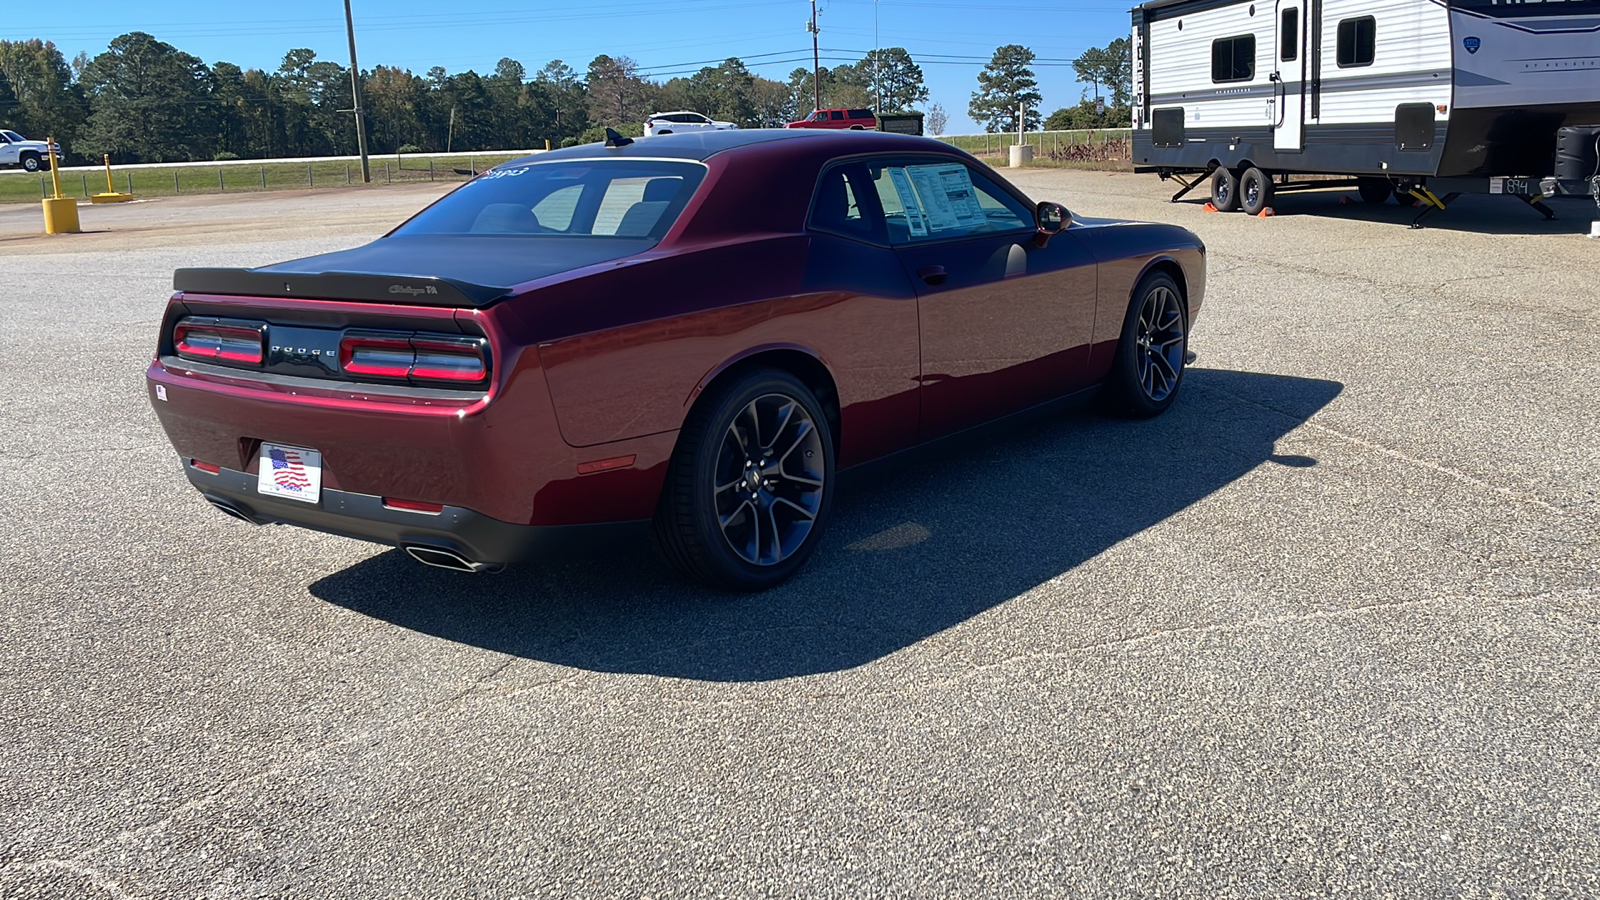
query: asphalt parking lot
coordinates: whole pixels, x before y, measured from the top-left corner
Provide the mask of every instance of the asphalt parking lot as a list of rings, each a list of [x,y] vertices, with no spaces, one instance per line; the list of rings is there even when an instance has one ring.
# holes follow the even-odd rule
[[[1211,281],[1184,396],[1165,418],[1130,424],[1078,408],[971,436],[850,479],[826,542],[798,581],[753,599],[710,594],[675,579],[642,545],[502,576],[452,576],[372,545],[285,528],[254,529],[209,510],[188,486],[145,400],[142,375],[176,265],[254,265],[364,242],[437,194],[433,187],[170,200],[82,211],[87,236],[40,238],[37,206],[0,208],[0,615],[0,895],[7,897],[567,897],[783,896],[804,897],[1600,897],[1600,412],[1600,242],[1585,238],[1594,204],[1566,201],[1551,224],[1506,198],[1469,199],[1415,232],[1404,209],[1341,205],[1335,192],[1282,197],[1274,219],[1204,214],[1149,176],[1029,169],[1015,182],[1080,213],[1179,221],[1209,244]]]

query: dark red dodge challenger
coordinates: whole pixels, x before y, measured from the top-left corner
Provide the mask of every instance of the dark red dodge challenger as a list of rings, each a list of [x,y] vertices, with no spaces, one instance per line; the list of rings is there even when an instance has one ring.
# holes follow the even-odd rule
[[[614,525],[650,521],[665,556],[687,574],[730,589],[764,589],[795,573],[815,548],[829,514],[837,470],[1097,385],[1122,412],[1148,417],[1170,406],[1181,385],[1189,331],[1204,295],[1204,248],[1194,234],[1174,226],[1074,218],[1057,203],[1034,203],[971,156],[933,140],[881,133],[770,130],[691,133],[563,149],[499,166],[450,193],[385,236],[362,247],[254,269],[179,269],[148,378],[151,401],[192,482],[214,507],[251,523],[285,523],[399,546],[423,563],[466,571],[493,569],[566,540],[607,541]]]

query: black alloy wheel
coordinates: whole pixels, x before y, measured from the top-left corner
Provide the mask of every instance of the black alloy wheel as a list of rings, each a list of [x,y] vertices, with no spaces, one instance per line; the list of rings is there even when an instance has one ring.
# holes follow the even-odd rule
[[[1237,175],[1231,170],[1225,167],[1220,167],[1215,170],[1211,180],[1211,203],[1219,211],[1226,212],[1238,209],[1239,203],[1239,181]]]
[[[1119,414],[1137,418],[1152,417],[1165,411],[1174,401],[1181,385],[1187,359],[1187,310],[1182,292],[1176,281],[1163,271],[1146,275],[1134,291],[1105,389],[1110,410]]]
[[[748,592],[769,588],[792,576],[810,556],[819,541],[831,504],[834,449],[830,426],[816,397],[799,379],[786,372],[758,368],[698,401],[680,434],[655,521],[656,543],[668,561],[685,574],[717,587]]]
[[[1393,194],[1393,187],[1387,179],[1372,177],[1357,177],[1357,190],[1362,200],[1369,204],[1382,204]]]
[[[1248,215],[1255,216],[1272,205],[1274,197],[1274,187],[1271,177],[1258,168],[1249,166],[1239,179],[1239,192],[1241,209]]]

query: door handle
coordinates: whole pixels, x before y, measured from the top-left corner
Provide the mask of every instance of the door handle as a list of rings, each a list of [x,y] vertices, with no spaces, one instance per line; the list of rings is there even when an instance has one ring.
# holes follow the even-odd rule
[[[936,286],[945,282],[947,278],[947,272],[943,266],[933,265],[922,267],[918,269],[918,276],[926,283],[931,286]]]

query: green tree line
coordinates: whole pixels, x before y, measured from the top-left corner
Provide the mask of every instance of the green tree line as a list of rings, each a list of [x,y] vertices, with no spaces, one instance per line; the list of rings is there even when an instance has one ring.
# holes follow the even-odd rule
[[[274,72],[202,60],[141,31],[112,39],[104,53],[69,60],[48,40],[0,41],[0,125],[34,138],[56,137],[71,161],[96,161],[105,153],[120,163],[353,154],[356,143],[350,70],[305,48],[290,49]],[[488,74],[431,68],[422,74],[383,64],[360,75],[371,152],[473,151],[569,145],[598,139],[606,125],[637,136],[646,115],[685,108],[747,127],[780,125],[808,114],[819,96],[823,108],[878,106],[884,112],[907,112],[930,100],[922,69],[904,48],[895,47],[869,53],[858,62],[818,70],[795,68],[785,82],[754,75],[738,57],[663,81],[653,80],[628,56],[597,55],[581,72],[557,58],[531,74],[521,62],[506,57]],[[968,112],[989,131],[1015,131],[1020,106],[1026,130],[1126,125],[1130,98],[1128,41],[1120,38],[1104,48],[1091,48],[1073,64],[1080,79],[1106,100],[1106,113],[1097,112],[1092,96],[1044,118],[1030,48],[1002,45],[980,75]],[[928,131],[942,134],[946,118],[942,105],[932,104]]]
[[[356,142],[350,69],[304,48],[289,49],[276,71],[246,68],[227,62],[208,63],[149,34],[135,31],[113,39],[103,53],[69,60],[48,40],[0,41],[0,124],[34,139],[54,135],[71,161],[95,161],[107,153],[118,163],[353,154]],[[737,57],[664,82],[649,79],[627,56],[600,55],[579,71],[558,58],[530,74],[521,62],[503,58],[489,75],[468,71],[452,74],[437,66],[420,74],[383,64],[360,73],[371,151],[377,153],[511,149],[568,145],[598,138],[603,126],[639,135],[645,115],[686,108],[747,127],[779,125],[810,113],[815,98],[811,69],[796,69],[786,82],[755,75]],[[870,106],[880,99],[883,111],[905,111],[928,99],[921,69],[903,48],[889,48],[851,64],[820,70],[823,106]]]

